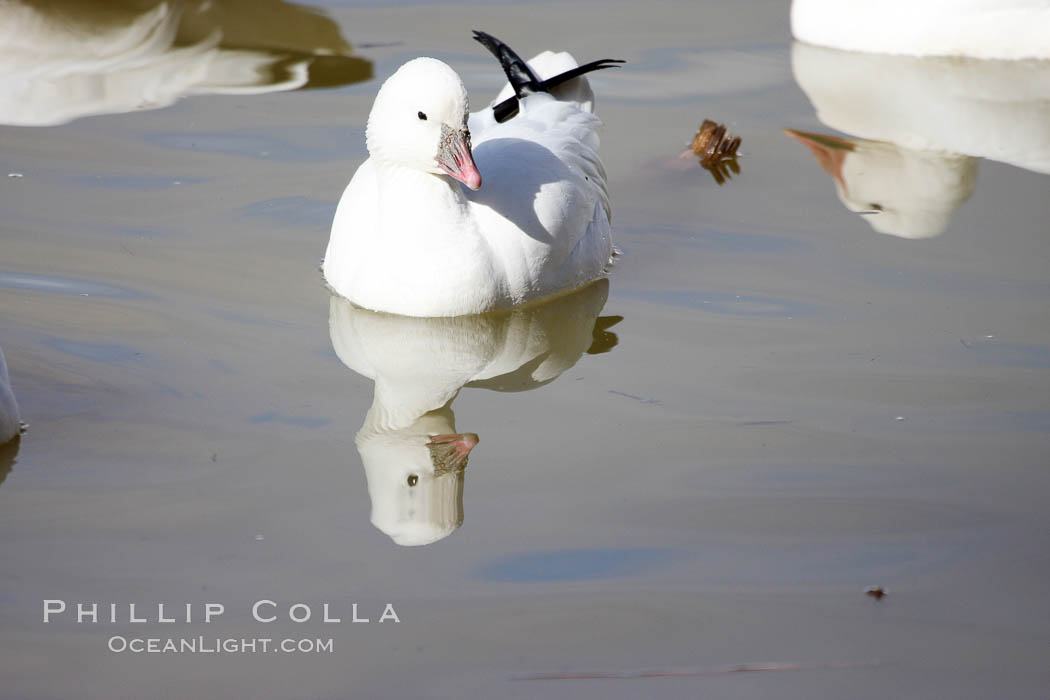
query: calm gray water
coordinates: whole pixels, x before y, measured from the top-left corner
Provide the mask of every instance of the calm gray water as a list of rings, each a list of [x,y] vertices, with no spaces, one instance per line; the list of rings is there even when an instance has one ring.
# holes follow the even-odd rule
[[[6,3],[0,10],[34,49],[0,49],[0,339],[28,432],[0,453],[0,673],[4,698],[822,698],[1045,698],[1050,518],[1050,218],[1046,65],[909,64],[791,46],[786,1],[373,6],[332,1],[320,14],[280,2],[214,2],[210,10],[188,2],[169,18],[156,3]],[[497,65],[469,35],[485,28],[525,54],[567,48],[581,61],[616,56],[629,66],[594,76],[621,259],[608,281],[550,305],[482,319],[419,321],[365,314],[330,296],[317,270],[338,196],[364,155],[363,125],[379,82],[411,56],[434,55],[457,68],[480,108],[503,82]],[[115,653],[108,647],[117,638],[330,640],[322,653]],[[704,117],[723,122],[743,139],[738,173],[722,186],[682,152]],[[403,547],[383,530],[406,499],[402,476],[419,472],[438,512],[419,520],[429,546]],[[463,473],[429,474],[425,434],[474,433],[480,438]],[[134,17],[164,40],[134,56],[82,57],[115,46]],[[29,13],[59,13],[78,38],[38,36],[16,24]],[[76,603],[99,603],[99,623],[76,622]],[[272,600],[277,621],[254,621],[252,604]],[[1032,105],[1007,93],[1020,79],[1032,81]],[[44,624],[45,600],[65,600],[68,609]],[[289,622],[290,605],[310,606],[309,622]],[[226,607],[210,624],[202,620],[207,602]],[[880,601],[863,593],[871,585],[890,591]],[[401,622],[378,621],[389,603]],[[372,400],[377,375],[390,391]],[[178,621],[158,622],[158,603]],[[149,621],[129,622],[128,604]]]

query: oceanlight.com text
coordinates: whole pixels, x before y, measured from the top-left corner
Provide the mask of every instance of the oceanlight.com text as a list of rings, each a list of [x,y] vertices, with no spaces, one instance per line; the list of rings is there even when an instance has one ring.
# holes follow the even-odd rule
[[[109,638],[107,645],[110,652],[138,654],[145,653],[202,653],[207,654],[224,653],[228,654],[247,653],[334,653],[333,638],[287,638],[283,639],[263,638],[225,638],[200,636],[194,637],[162,637],[158,638],[126,637],[117,635]]]

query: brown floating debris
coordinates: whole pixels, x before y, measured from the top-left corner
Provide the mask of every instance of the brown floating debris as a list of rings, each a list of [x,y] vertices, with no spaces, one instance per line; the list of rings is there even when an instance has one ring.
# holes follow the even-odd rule
[[[734,174],[740,174],[740,169],[737,160],[737,151],[741,142],[741,137],[735,137],[727,131],[726,126],[705,118],[691,143],[690,148],[683,156],[691,152],[700,158],[700,165],[711,173],[717,184],[722,185]]]
[[[702,123],[691,144],[692,151],[700,157],[705,167],[710,163],[723,159],[734,158],[741,141],[740,137],[733,137],[727,131],[726,127],[711,120],[705,119]]]
[[[880,586],[868,586],[864,591],[865,594],[877,600],[880,600],[888,594],[888,590]]]

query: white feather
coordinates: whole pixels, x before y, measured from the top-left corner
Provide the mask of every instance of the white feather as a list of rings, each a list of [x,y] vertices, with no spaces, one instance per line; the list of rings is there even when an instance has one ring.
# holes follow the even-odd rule
[[[794,0],[791,10],[792,35],[798,40],[816,45],[847,50],[915,56],[964,56],[986,59],[1050,58],[1050,2],[1041,0]]]

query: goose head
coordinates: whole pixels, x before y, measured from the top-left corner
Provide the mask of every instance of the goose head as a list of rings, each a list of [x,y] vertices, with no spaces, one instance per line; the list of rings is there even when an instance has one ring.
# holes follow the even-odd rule
[[[472,157],[469,131],[467,127],[468,102],[466,89],[458,75],[444,62],[430,58],[418,58],[406,63],[384,82],[377,95],[367,123],[366,140],[370,155],[380,163],[395,165],[438,175],[448,175],[475,191],[481,187],[481,177]]]

